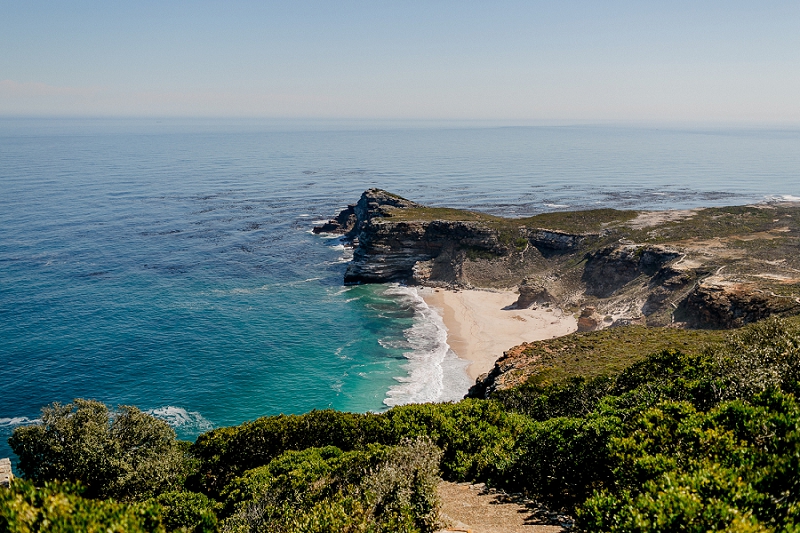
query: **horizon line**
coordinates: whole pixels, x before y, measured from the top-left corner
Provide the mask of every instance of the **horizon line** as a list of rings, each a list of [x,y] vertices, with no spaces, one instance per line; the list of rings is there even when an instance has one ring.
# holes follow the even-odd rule
[[[66,121],[81,120],[112,121],[116,120],[167,121],[212,121],[289,123],[300,124],[353,124],[458,125],[483,125],[487,127],[604,126],[675,127],[730,127],[734,126],[756,128],[800,128],[800,121],[794,120],[779,121],[771,120],[724,119],[706,120],[666,119],[601,119],[593,118],[535,119],[480,118],[420,118],[398,117],[322,117],[276,116],[212,115],[163,115],[55,114],[0,114],[0,120],[62,120]]]

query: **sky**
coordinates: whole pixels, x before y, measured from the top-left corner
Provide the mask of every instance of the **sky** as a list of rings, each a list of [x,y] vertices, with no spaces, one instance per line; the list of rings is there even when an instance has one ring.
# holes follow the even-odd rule
[[[800,3],[796,1],[613,1],[381,1],[242,1],[0,0],[0,116],[264,117],[271,118],[558,121],[634,121],[800,123]]]

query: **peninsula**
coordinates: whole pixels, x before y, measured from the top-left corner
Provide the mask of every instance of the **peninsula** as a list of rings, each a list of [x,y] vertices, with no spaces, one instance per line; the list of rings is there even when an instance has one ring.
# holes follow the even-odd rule
[[[800,314],[800,206],[796,203],[776,203],[676,211],[626,211],[607,209],[547,213],[527,218],[505,218],[472,211],[425,206],[380,189],[368,189],[359,200],[313,232],[341,234],[355,249],[343,281],[347,284],[397,282],[418,286],[427,303],[441,311],[449,333],[448,342],[458,355],[472,362],[470,374],[479,381],[477,391],[523,383],[531,371],[525,343],[563,336],[574,331],[593,331],[625,325],[638,325],[652,328],[731,329],[774,315],[783,316]]]

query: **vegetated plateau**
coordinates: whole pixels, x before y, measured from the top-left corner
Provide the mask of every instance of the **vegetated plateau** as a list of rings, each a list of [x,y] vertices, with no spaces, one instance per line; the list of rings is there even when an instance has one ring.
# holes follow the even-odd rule
[[[524,495],[575,517],[573,531],[800,531],[800,319],[797,315],[798,208],[776,205],[699,210],[678,215],[611,211],[551,214],[512,221],[475,213],[425,208],[381,191],[368,191],[359,203],[322,229],[349,234],[357,248],[348,276],[349,282],[391,280],[457,286],[522,286],[520,305],[560,305],[578,312],[592,306],[601,319],[589,330],[516,348],[472,392],[473,397],[456,403],[409,405],[378,413],[357,414],[322,410],[296,416],[269,417],[204,433],[193,443],[178,441],[167,424],[128,406],[113,411],[94,401],[45,407],[40,424],[16,428],[10,442],[25,478],[0,491],[0,531],[124,531],[429,532],[440,528],[436,487],[439,479],[480,482]]]

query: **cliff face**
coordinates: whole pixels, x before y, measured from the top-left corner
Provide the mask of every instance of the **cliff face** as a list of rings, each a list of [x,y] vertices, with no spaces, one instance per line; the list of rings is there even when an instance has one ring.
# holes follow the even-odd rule
[[[475,223],[454,221],[398,222],[375,217],[362,224],[357,234],[358,243],[353,259],[345,275],[345,283],[397,281],[424,283],[458,283],[461,277],[460,268],[468,250],[476,250],[501,257],[506,251],[499,241],[496,233]]]
[[[358,203],[350,206],[329,222],[314,229],[315,233],[329,232],[342,234],[353,243],[355,249],[352,262],[348,266],[344,279],[345,283],[377,283],[395,281],[436,285],[456,285],[462,282],[461,267],[470,254],[481,254],[500,258],[509,254],[509,247],[500,242],[500,233],[477,222],[438,220],[397,220],[397,210],[421,207],[415,203],[378,189],[369,189],[363,193]],[[554,246],[564,246],[556,242]]]
[[[713,276],[701,281],[696,286],[681,303],[678,313],[682,313],[688,326],[699,328],[736,328],[775,315],[792,315],[800,313],[800,298],[784,295],[779,295],[770,290],[761,288],[753,284],[727,281],[717,276]]]
[[[586,255],[586,264],[583,272],[582,279],[586,285],[587,294],[603,298],[609,297],[629,283],[640,276],[652,277],[663,267],[680,256],[680,252],[659,246],[642,246],[634,244],[623,244],[625,245],[607,246],[597,251]]]
[[[378,189],[370,189],[354,204],[314,231],[340,233],[354,245],[354,256],[345,273],[345,283],[375,283],[392,281],[433,286],[470,287],[518,287],[520,297],[516,306],[551,305],[582,315],[582,328],[588,330],[633,323],[660,326],[731,328],[774,314],[800,313],[800,226],[800,208],[796,205],[774,205],[697,210],[689,212],[625,212],[609,210],[548,214],[526,219],[505,219],[479,213],[424,206]]]

